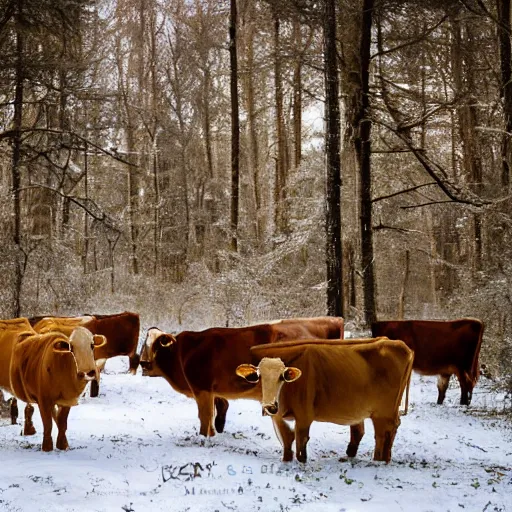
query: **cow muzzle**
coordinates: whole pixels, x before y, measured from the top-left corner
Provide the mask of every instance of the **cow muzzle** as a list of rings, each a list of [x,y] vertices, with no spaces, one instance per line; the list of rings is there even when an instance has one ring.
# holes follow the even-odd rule
[[[145,361],[141,360],[140,363],[139,363],[143,371],[142,370],[142,375],[145,376],[150,376],[150,372],[152,371],[153,367],[153,366],[152,362],[144,360]]]
[[[273,402],[275,403],[263,405],[262,410],[262,414],[263,416],[267,415],[271,416],[275,415],[278,411],[278,402]]]
[[[82,371],[78,371],[78,379],[88,381],[97,380],[97,377],[96,370],[90,370],[90,371],[86,373]]]

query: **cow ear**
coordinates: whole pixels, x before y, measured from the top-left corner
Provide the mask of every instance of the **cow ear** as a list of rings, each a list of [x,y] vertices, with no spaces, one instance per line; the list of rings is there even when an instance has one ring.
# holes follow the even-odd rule
[[[94,345],[94,347],[95,349],[103,346],[107,343],[107,339],[104,335],[97,334],[93,335]]]
[[[297,368],[291,367],[287,367],[283,372],[282,377],[283,375],[283,380],[288,383],[294,382],[296,380],[301,376],[301,370]]]
[[[164,347],[168,347],[173,344],[176,340],[171,334],[163,334],[157,338],[156,342],[160,344],[160,346]]]
[[[60,340],[56,342],[55,342],[53,346],[53,351],[57,353],[63,353],[70,352],[71,350],[71,345],[66,341]]]
[[[251,383],[257,383],[259,380],[259,375],[258,368],[253,365],[249,364],[242,364],[237,367],[236,371],[237,375],[245,379]]]

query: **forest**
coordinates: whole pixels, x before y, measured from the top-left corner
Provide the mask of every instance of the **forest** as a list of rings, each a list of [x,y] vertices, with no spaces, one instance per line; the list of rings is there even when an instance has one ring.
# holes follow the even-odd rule
[[[362,331],[377,319],[449,319],[475,316],[486,324],[481,358],[493,376],[510,377],[512,370],[512,249],[511,245],[512,77],[510,0],[0,0],[0,318],[137,311],[146,325],[161,325],[174,330],[243,325],[269,319],[330,314],[344,317],[348,330]]]

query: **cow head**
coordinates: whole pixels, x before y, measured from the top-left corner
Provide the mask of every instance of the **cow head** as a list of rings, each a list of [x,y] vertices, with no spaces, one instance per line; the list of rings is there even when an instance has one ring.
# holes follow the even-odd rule
[[[262,411],[263,415],[275,415],[278,411],[278,398],[283,384],[293,382],[301,376],[301,369],[290,367],[286,367],[280,358],[263,358],[257,367],[250,364],[244,364],[237,367],[236,374],[244,378],[249,382],[255,384],[261,379],[262,391]]]
[[[94,335],[87,329],[83,327],[76,327],[67,340],[60,339],[54,342],[53,347],[54,353],[61,354],[71,353],[76,364],[77,376],[78,380],[86,380],[84,381],[98,380],[98,372],[94,356],[94,348],[104,345],[107,341],[104,335]]]
[[[156,353],[160,350],[168,348],[176,342],[175,337],[171,334],[166,333],[157,328],[150,328],[147,333],[140,360],[140,365],[143,369],[143,376],[161,376],[162,374],[155,363]]]

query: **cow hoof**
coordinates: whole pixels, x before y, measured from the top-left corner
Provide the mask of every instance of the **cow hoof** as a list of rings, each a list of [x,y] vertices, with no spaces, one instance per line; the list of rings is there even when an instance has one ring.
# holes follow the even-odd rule
[[[69,449],[69,445],[67,440],[66,438],[62,439],[59,439],[58,437],[56,445],[57,449],[62,450],[67,450]]]
[[[32,425],[25,425],[23,435],[27,436],[34,435],[36,434],[36,430],[34,426]]]
[[[42,451],[46,452],[53,451],[53,440],[50,438],[44,438],[43,440],[42,447]]]
[[[349,446],[347,448],[346,453],[347,457],[352,458],[356,456],[357,454],[358,447],[351,446],[350,443]]]
[[[291,450],[287,451],[286,450],[283,454],[283,458],[282,461],[285,462],[291,462],[293,459],[293,451]]]
[[[221,417],[217,416],[215,419],[215,429],[217,432],[218,433],[223,433],[225,426],[226,417]]]
[[[200,430],[199,434],[202,436],[206,437],[206,438],[215,436],[215,430],[211,426],[207,428],[209,429],[200,429]]]
[[[99,394],[99,386],[98,382],[93,380],[91,383],[90,396],[93,397],[97,397]]]

